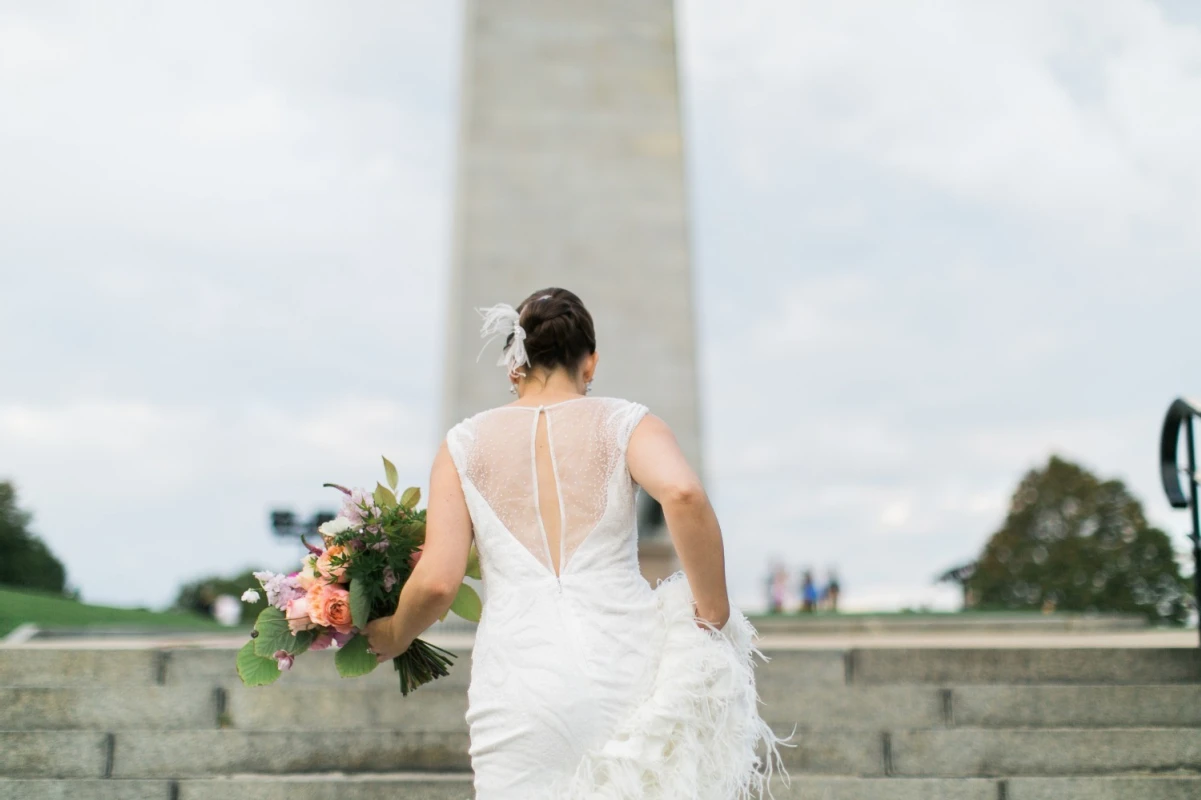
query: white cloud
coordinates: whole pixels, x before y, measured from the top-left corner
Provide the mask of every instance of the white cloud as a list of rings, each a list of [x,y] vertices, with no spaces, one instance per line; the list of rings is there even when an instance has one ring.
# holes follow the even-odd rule
[[[690,73],[730,101],[717,123],[728,127],[738,163],[755,164],[749,182],[761,181],[765,163],[778,176],[781,156],[824,153],[861,161],[974,203],[1021,215],[1074,236],[1087,229],[1100,242],[1127,241],[1137,225],[1183,224],[1201,199],[1201,156],[1194,144],[1201,136],[1201,120],[1190,101],[1201,95],[1201,29],[1171,23],[1150,0],[1058,3],[1020,2],[998,7],[942,2],[903,6],[886,2],[840,4],[764,0],[751,8],[724,9],[693,3],[685,5]]]

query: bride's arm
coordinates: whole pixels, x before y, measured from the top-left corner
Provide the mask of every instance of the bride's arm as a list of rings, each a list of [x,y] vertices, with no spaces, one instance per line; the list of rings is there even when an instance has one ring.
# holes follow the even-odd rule
[[[698,477],[685,458],[671,429],[659,418],[648,414],[635,428],[627,450],[627,461],[632,478],[662,506],[670,535],[692,590],[699,618],[719,628],[724,626],[730,614],[725,572],[723,544],[718,520]]]
[[[472,538],[472,527],[460,479],[444,442],[433,463],[427,509],[425,544],[419,561],[402,589],[396,612],[391,616],[374,621],[368,627],[370,646],[381,662],[403,653],[415,639],[448,610],[464,577]]]

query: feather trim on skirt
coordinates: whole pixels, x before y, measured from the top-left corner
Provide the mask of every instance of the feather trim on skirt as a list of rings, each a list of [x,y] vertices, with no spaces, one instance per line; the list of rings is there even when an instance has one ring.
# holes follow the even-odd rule
[[[723,630],[703,629],[696,623],[692,592],[682,573],[677,573],[656,587],[659,613],[663,619],[665,635],[660,658],[649,692],[609,741],[584,757],[566,789],[553,795],[564,800],[741,800],[770,794],[769,783],[775,770],[787,778],[777,749],[788,742],[776,736],[759,714],[754,677],[755,660],[764,658],[754,645],[755,630],[747,618],[735,609]]]

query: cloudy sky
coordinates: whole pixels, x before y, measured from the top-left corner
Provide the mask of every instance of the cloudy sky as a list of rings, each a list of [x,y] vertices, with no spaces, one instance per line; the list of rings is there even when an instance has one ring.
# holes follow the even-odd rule
[[[759,602],[766,560],[841,568],[848,601],[862,608],[950,602],[930,578],[976,553],[1000,519],[1020,473],[1057,452],[1129,481],[1184,551],[1186,520],[1162,500],[1155,459],[1160,418],[1175,395],[1201,395],[1201,352],[1192,323],[1201,303],[1201,13],[1189,0],[1071,0],[995,3],[926,3],[685,0],[678,12],[698,291],[708,478],[725,530],[733,591],[747,606]],[[87,601],[165,606],[184,579],[256,565],[283,566],[295,551],[270,539],[266,513],[277,505],[308,514],[333,500],[321,482],[373,482],[379,453],[388,453],[411,483],[423,483],[436,445],[452,194],[460,9],[451,2],[75,4],[4,0],[0,4],[0,478],[10,478]]]

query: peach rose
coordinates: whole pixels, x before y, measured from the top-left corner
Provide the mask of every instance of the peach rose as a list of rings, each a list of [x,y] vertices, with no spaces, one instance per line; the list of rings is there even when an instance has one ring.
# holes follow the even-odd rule
[[[313,621],[319,625],[332,628],[346,634],[353,628],[353,624],[349,604],[349,592],[340,586],[325,584],[317,584],[309,591],[309,614]]]
[[[327,581],[346,582],[345,572],[347,567],[347,562],[343,561],[335,566],[330,562],[335,558],[345,559],[351,554],[344,546],[336,545],[326,550],[322,555],[317,558],[315,565],[316,572]]]
[[[285,609],[285,615],[290,631],[295,634],[315,627],[310,614],[311,601],[308,595],[303,595],[289,602]]]

